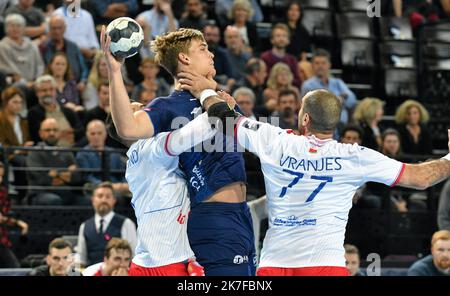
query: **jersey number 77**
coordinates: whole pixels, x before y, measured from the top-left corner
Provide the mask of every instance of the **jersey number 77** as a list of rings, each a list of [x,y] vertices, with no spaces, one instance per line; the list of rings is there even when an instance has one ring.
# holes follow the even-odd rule
[[[311,179],[314,180],[322,181],[318,186],[310,195],[305,202],[305,203],[312,202],[319,192],[325,187],[327,183],[332,182],[333,182],[333,177],[325,176],[311,176]],[[279,198],[283,198],[286,194],[288,189],[291,188],[297,184],[304,176],[304,174],[302,173],[291,171],[292,170],[283,169],[283,173],[284,172],[288,173],[294,176],[293,180],[287,187],[283,187],[281,192]]]

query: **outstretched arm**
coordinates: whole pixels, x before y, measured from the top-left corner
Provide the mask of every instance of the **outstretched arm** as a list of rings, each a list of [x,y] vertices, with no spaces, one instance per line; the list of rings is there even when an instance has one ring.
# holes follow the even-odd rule
[[[103,25],[101,33],[101,47],[107,59],[110,88],[110,102],[111,114],[119,136],[124,139],[129,140],[135,140],[149,138],[154,135],[154,127],[148,115],[143,111],[139,111],[134,114],[130,106],[130,100],[122,77],[121,68],[123,61],[119,61],[115,59],[109,49],[111,41],[110,36],[106,34],[106,30]]]
[[[447,156],[441,159],[427,162],[419,164],[407,164],[404,172],[398,184],[400,186],[408,187],[421,190],[425,189],[434,185],[450,177],[450,152]],[[448,131],[449,141],[448,145],[450,151],[450,130]]]

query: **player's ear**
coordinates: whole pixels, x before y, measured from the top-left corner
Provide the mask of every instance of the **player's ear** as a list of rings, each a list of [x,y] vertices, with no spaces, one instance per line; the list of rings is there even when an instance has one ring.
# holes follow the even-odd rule
[[[185,53],[180,52],[178,55],[178,61],[183,65],[190,65],[191,60],[190,59]]]

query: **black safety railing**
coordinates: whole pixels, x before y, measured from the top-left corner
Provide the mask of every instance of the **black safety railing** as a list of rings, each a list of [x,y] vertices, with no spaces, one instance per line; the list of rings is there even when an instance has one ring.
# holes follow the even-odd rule
[[[101,173],[101,177],[102,181],[109,181],[112,174],[125,174],[125,169],[110,169],[109,155],[118,154],[125,157],[126,149],[121,149],[109,148],[102,150],[80,148],[73,148],[41,146],[26,147],[18,146],[9,146],[7,147],[0,145],[0,152],[4,167],[4,174],[3,183],[9,192],[11,185],[9,179],[10,172],[20,171],[29,172],[44,172],[48,173],[49,170],[54,169],[60,171],[67,171],[67,168],[49,166],[43,167],[15,166],[11,165],[10,158],[15,155],[19,151],[25,153],[41,151],[45,151],[49,153],[57,151],[58,152],[73,153],[75,158],[77,153],[81,152],[88,153],[96,153],[100,154],[101,164],[100,168],[83,168],[77,167],[73,172],[86,173]],[[44,186],[30,185],[24,186],[14,185],[14,189],[19,190],[39,190],[56,189],[52,186]],[[88,180],[84,180],[79,186],[57,186],[58,190],[81,190],[85,189],[85,184]]]

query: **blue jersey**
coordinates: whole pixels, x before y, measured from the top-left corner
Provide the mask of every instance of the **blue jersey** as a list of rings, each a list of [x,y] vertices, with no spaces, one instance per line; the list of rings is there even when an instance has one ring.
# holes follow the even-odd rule
[[[225,152],[225,146],[231,143],[234,147],[233,151],[237,151],[234,138],[228,138],[220,134],[215,139],[221,142],[215,144],[222,146],[224,152],[205,152],[207,151],[197,152],[198,148],[194,147],[191,151],[183,153],[179,156],[179,160],[181,168],[185,174],[188,185],[191,202],[191,207],[207,199],[215,192],[223,187],[236,182],[246,182],[246,178],[244,162],[242,153],[236,152]],[[155,135],[161,132],[165,132],[180,128],[179,123],[183,121],[179,118],[185,118],[190,121],[203,112],[202,108],[199,101],[187,91],[174,91],[170,96],[157,98],[151,102],[145,110],[150,117],[154,128]],[[211,146],[211,143],[205,143],[205,146]]]

